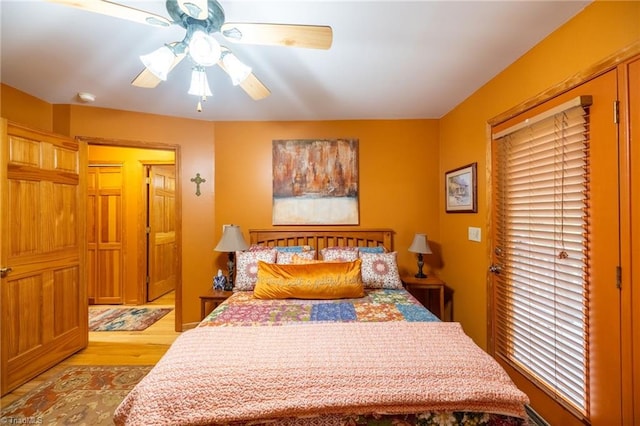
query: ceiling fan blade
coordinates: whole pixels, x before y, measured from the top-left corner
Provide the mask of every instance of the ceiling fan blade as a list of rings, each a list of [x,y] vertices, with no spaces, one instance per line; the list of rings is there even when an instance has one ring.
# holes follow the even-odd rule
[[[162,80],[150,71],[145,67],[134,79],[131,83],[134,86],[144,88],[154,88],[158,86]],[[179,64],[182,60],[186,56],[185,53],[179,53],[175,58],[173,63],[169,69],[169,72]]]
[[[265,98],[269,96],[271,92],[269,90],[255,75],[256,74],[251,73],[240,85],[245,92],[254,100],[260,100]]]
[[[155,88],[162,80],[156,76],[150,71],[145,67],[134,79],[131,83],[134,86],[145,88]]]
[[[264,45],[272,45],[307,48],[324,49],[329,49],[332,44],[332,28],[328,26],[277,24],[249,23],[226,23],[221,28],[221,32],[225,37],[231,41],[241,43]]]
[[[166,27],[171,25],[172,22],[162,16],[140,10],[116,3],[104,0],[47,0],[47,1],[88,11],[115,17],[149,25]]]
[[[208,16],[208,0],[177,0],[178,5],[180,9],[188,15],[195,19],[202,20],[206,20]]]

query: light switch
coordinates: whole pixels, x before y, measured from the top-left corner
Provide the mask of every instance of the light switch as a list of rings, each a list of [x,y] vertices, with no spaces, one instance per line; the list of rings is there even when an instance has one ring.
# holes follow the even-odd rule
[[[475,227],[469,227],[468,230],[468,239],[471,241],[481,242],[481,228]]]

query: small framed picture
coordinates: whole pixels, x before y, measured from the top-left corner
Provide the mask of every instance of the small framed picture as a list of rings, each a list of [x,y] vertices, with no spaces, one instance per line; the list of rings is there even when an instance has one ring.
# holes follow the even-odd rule
[[[477,213],[477,163],[473,163],[462,167],[445,172],[445,204],[447,213]]]

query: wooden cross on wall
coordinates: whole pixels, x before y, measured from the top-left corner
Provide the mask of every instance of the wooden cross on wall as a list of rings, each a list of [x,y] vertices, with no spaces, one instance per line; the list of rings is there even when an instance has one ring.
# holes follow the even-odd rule
[[[200,184],[206,182],[206,179],[201,178],[199,173],[196,173],[196,177],[195,178],[191,178],[190,181],[195,183],[196,185],[196,191],[195,195],[198,196],[202,195],[201,194],[200,189]]]

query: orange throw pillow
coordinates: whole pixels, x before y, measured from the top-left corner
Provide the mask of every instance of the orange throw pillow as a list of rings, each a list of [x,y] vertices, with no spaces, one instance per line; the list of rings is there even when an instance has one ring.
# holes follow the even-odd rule
[[[284,299],[288,298],[309,299],[327,299],[358,298],[364,296],[364,288],[361,276],[361,259],[350,262],[327,262],[307,264],[276,264],[259,261],[256,284],[254,290],[254,297],[261,299]]]

